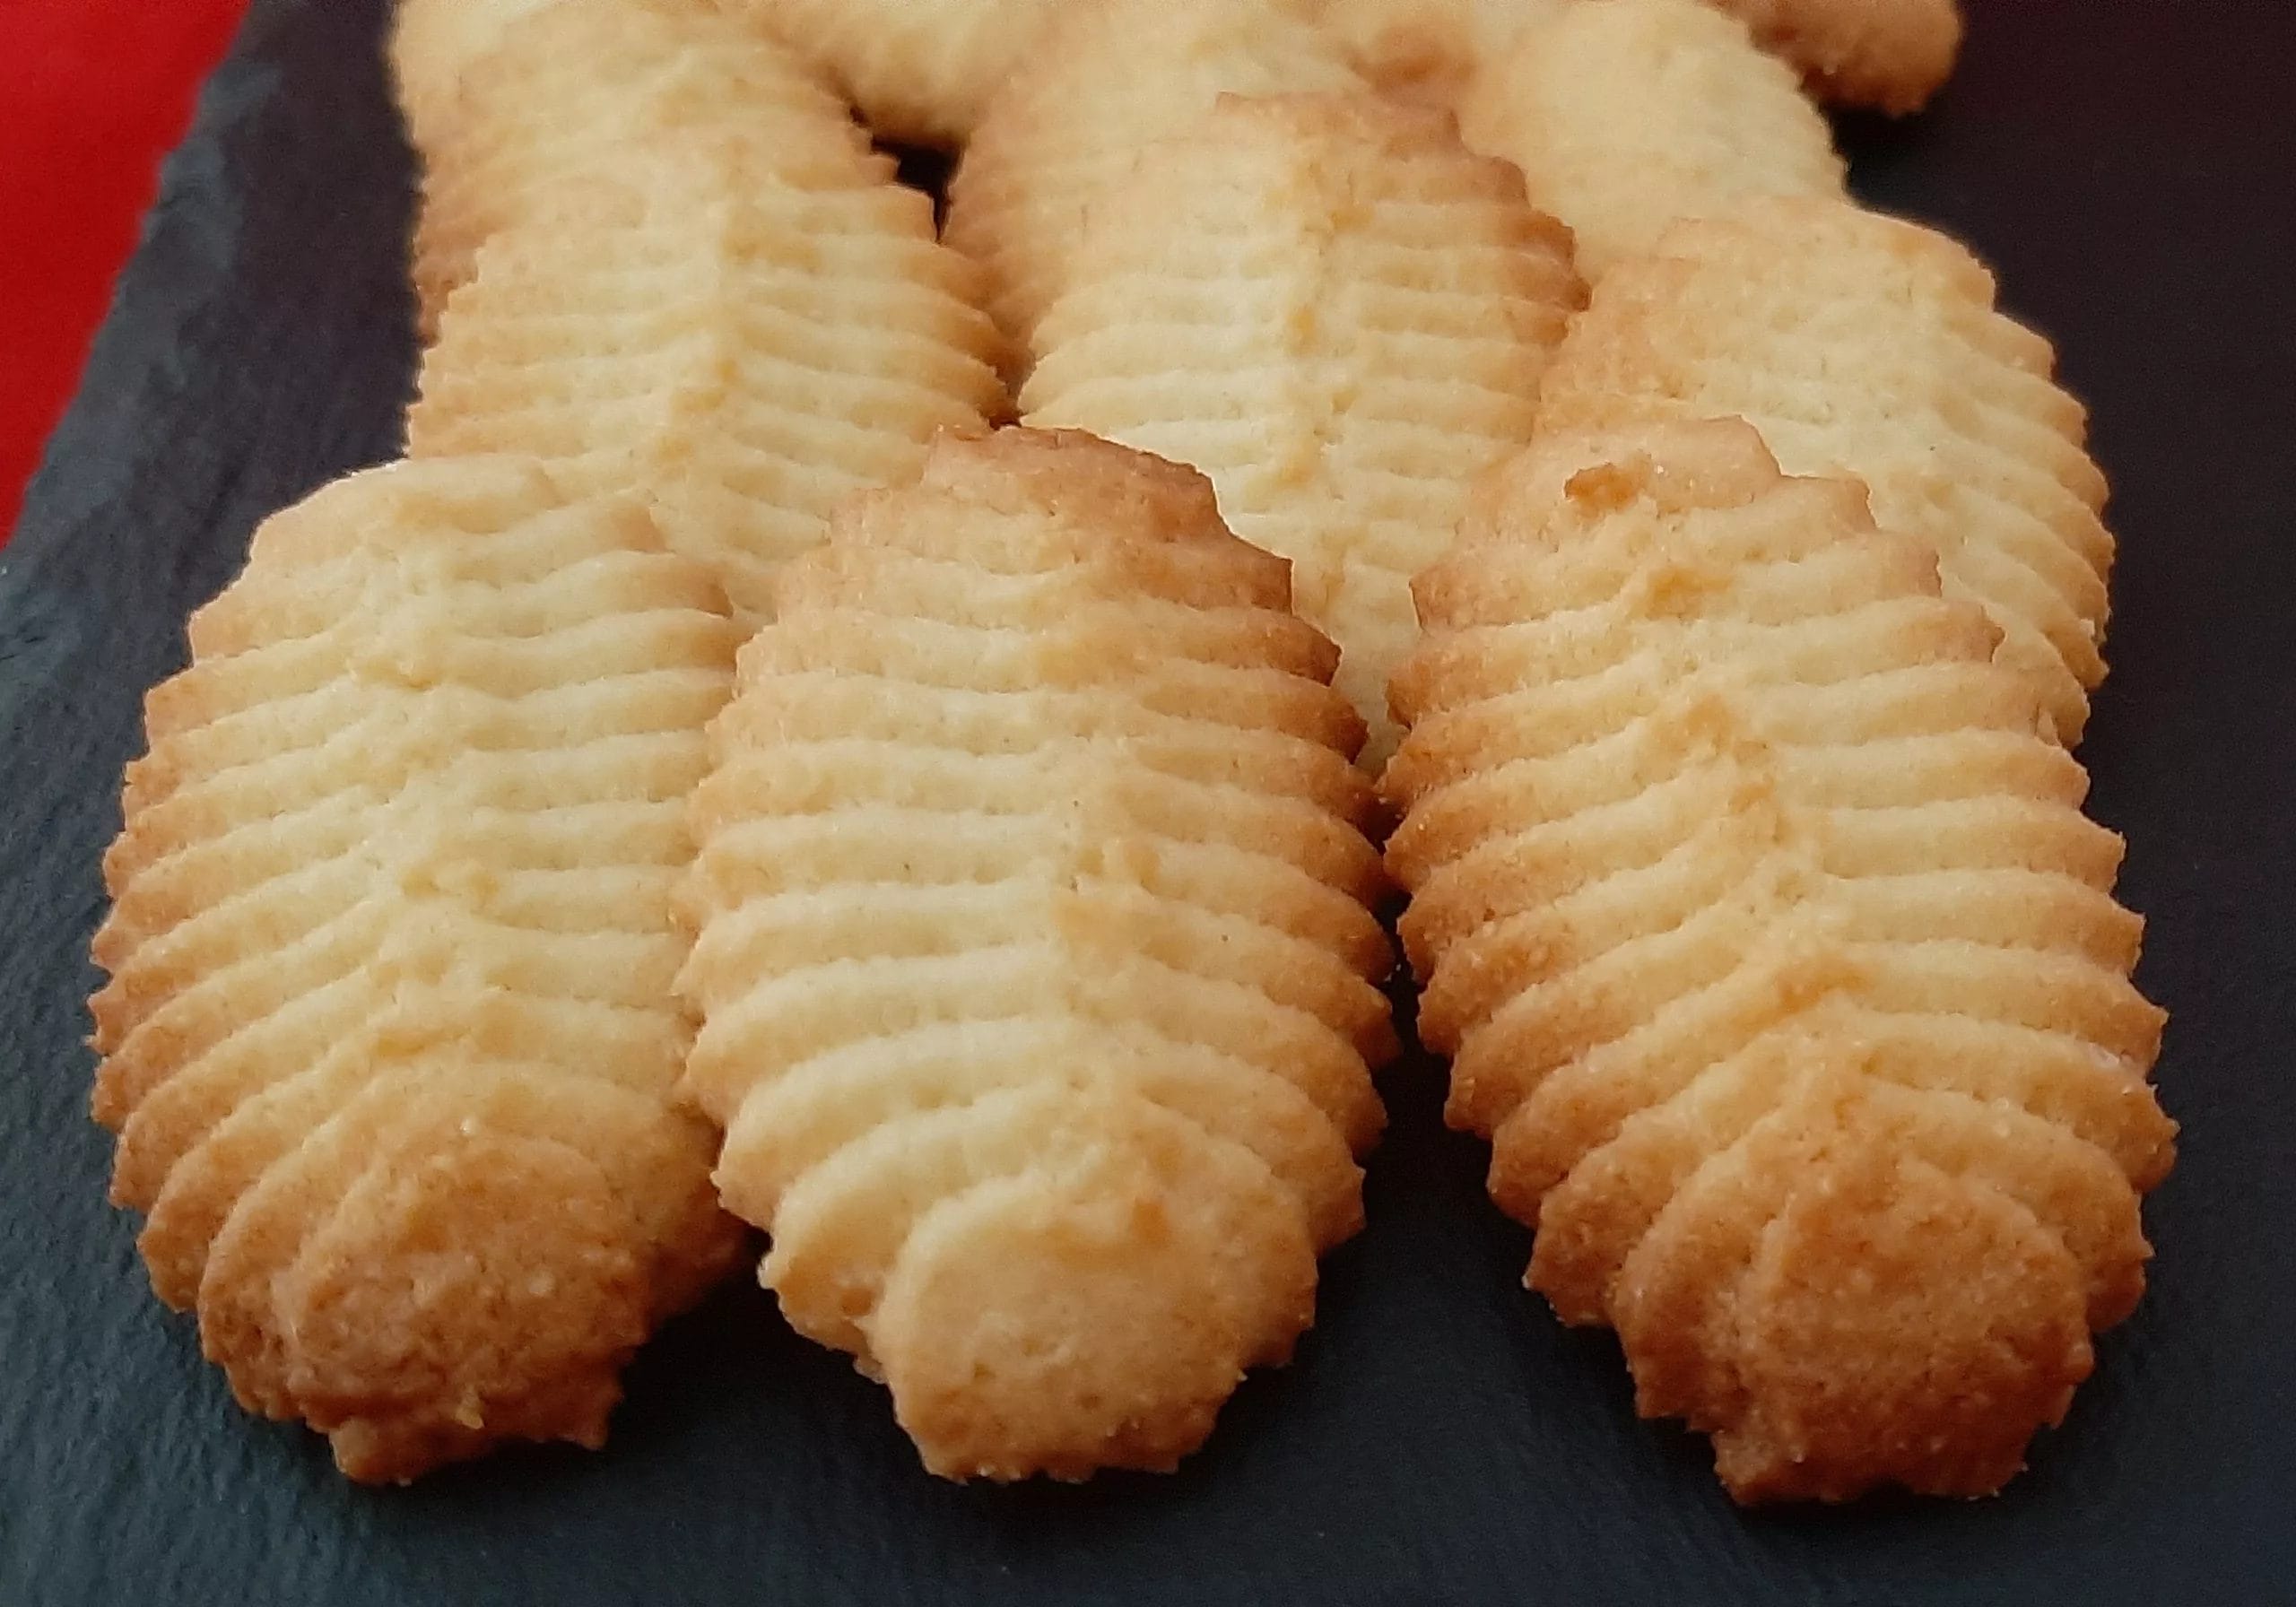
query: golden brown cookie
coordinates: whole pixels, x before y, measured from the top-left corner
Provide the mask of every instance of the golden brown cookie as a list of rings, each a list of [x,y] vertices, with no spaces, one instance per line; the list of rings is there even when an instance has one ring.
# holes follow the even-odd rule
[[[1844,169],[1826,124],[1785,65],[1754,46],[1743,24],[1697,0],[1604,0],[1562,7],[1474,73],[1458,107],[1465,143],[1521,168],[1531,200],[1572,228],[1580,272],[1593,283],[1617,260],[1649,250],[1667,225],[1682,218],[1709,215],[1747,197],[1764,195],[1842,195]]]
[[[890,181],[891,162],[870,152],[867,136],[824,80],[753,22],[719,14],[702,0],[554,0],[541,5],[510,0],[405,0],[396,40],[396,82],[424,172],[422,206],[412,254],[423,336],[433,336],[447,298],[471,276],[481,245],[532,210],[584,193],[602,165],[674,176],[703,148],[733,157],[729,182],[846,189]]]
[[[1993,662],[1994,629],[1977,607],[1942,597],[1929,550],[1874,528],[1854,482],[1782,478],[1752,428],[1735,420],[1547,437],[1492,479],[1453,553],[1416,583],[1428,637],[1395,680],[1396,711],[1411,727],[1383,785],[1405,815],[1387,862],[1413,897],[1401,932],[1424,986],[1420,1035],[1453,1061],[1450,1121],[1493,1139],[1493,1197],[1538,1232],[1528,1279],[1568,1321],[1617,1328],[1646,1416],[1679,1416],[1714,1437],[1718,1473],[1739,1499],[1846,1498],[1882,1483],[1965,1496],[1997,1490],[2092,1367],[2090,1333],[2127,1316],[2144,1283],[2138,1196],[2168,1172],[2174,1131],[2147,1084],[2163,1018],[2128,982],[2143,924],[2110,897],[2121,842],[2078,812],[2086,777],[2046,734],[2030,686]]]
[[[754,177],[740,152],[695,143],[670,168],[646,155],[600,158],[578,186],[539,204],[483,247],[477,278],[457,293],[422,367],[407,435],[411,456],[514,451],[546,459],[569,483],[591,491],[636,490],[648,499],[672,549],[708,563],[745,621],[767,609],[773,569],[821,539],[830,508],[846,494],[913,476],[936,429],[978,424],[1004,410],[994,329],[976,304],[977,270],[935,240],[929,198],[887,180],[848,187],[791,187]]]
[[[112,1197],[148,1216],[141,1241],[159,1295],[199,1315],[202,1345],[249,1410],[309,1421],[355,1479],[402,1480],[510,1438],[602,1442],[621,1367],[657,1321],[690,1302],[731,1262],[739,1240],[709,1189],[712,1132],[671,1097],[692,1031],[670,986],[688,946],[670,917],[672,887],[691,857],[684,800],[706,764],[703,725],[727,698],[736,631],[702,569],[666,552],[635,498],[578,502],[531,463],[469,460],[377,468],[326,488],[257,531],[246,572],[191,621],[192,665],[149,695],[150,751],[126,770],[123,832],[104,860],[113,906],[92,946],[111,980],[94,998],[97,1116],[120,1135]]]
[[[793,1325],[883,1378],[928,1469],[952,1478],[1083,1477],[1101,1467],[1168,1468],[1198,1444],[1246,1368],[1283,1361],[1311,1318],[1317,1255],[1360,1225],[1358,1151],[1382,1122],[1367,1067],[1390,1054],[1386,937],[1365,907],[1383,883],[1361,830],[1371,792],[1349,761],[1362,726],[1327,683],[1335,654],[1286,609],[1285,565],[1231,536],[1201,476],[1082,435],[1012,431],[936,442],[918,485],[848,502],[825,545],[783,569],[773,619],[742,651],[737,699],[711,729],[715,768],[693,804],[700,849],[684,906],[700,935],[682,985],[704,1018],[684,1087],[728,1131],[717,1177],[726,1204],[774,1236],[761,1273]]]
[[[1361,93],[1224,100],[1186,134],[1151,150],[1075,250],[1072,285],[1039,327],[1040,359],[1021,396],[1028,422],[1079,428],[1196,466],[1213,479],[1225,519],[1246,539],[1292,560],[1297,608],[1343,648],[1337,683],[1372,725],[1366,762],[1376,769],[1393,744],[1384,700],[1387,677],[1416,633],[1407,582],[1448,546],[1474,478],[1529,439],[1540,374],[1580,295],[1566,231],[1526,203],[1518,173],[1461,146],[1448,117]]]
[[[1964,30],[1957,0],[1711,0],[1747,22],[1758,41],[1799,68],[1816,94],[1831,102],[1873,108],[1900,116],[1918,109],[1952,74]]]
[[[1104,201],[1132,187],[1132,172],[1146,145],[1192,126],[1222,93],[1252,95],[1360,88],[1337,44],[1299,13],[1290,0],[1099,0],[1065,9],[992,103],[952,180],[946,239],[987,267],[991,310],[1023,359],[1037,321],[1067,282],[1069,256]]]
[[[1032,48],[1044,29],[1074,0],[717,0],[722,8],[761,21],[821,68],[856,105],[880,138],[934,146],[959,146],[973,133],[992,97],[1015,65],[1033,59]]]
[[[1725,217],[1675,225],[1650,255],[1613,267],[1544,379],[1542,429],[1597,429],[1682,417],[1742,416],[1754,423],[1789,473],[1852,475],[1866,482],[1881,526],[1926,543],[1938,553],[1948,595],[1979,601],[2004,632],[2002,659],[2031,679],[2065,743],[2077,743],[2087,716],[2087,692],[2100,681],[2113,540],[2100,520],[2106,482],[2085,451],[2085,411],[2053,382],[2054,355],[2047,341],[1995,311],[1993,277],[1959,244],[1935,231],[1831,200],[1770,196],[1744,204]]]

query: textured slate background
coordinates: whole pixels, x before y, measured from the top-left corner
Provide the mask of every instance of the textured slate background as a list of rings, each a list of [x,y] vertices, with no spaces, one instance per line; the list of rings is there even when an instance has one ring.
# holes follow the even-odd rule
[[[918,1473],[877,1389],[786,1331],[759,1291],[738,1284],[665,1333],[637,1365],[607,1453],[520,1452],[390,1493],[346,1487],[310,1435],[241,1418],[182,1320],[151,1300],[126,1220],[102,1203],[109,1144],[85,1117],[84,951],[143,688],[179,664],[182,616],[229,578],[256,520],[331,475],[388,453],[411,361],[399,254],[410,180],[377,61],[379,0],[258,0],[233,60],[213,83],[0,574],[0,1603],[608,1602],[1273,1603],[2296,1602],[2296,1102],[2288,1096],[2296,823],[2296,509],[2288,397],[2296,364],[2296,186],[2257,135],[2279,126],[2296,33],[2281,7],[2170,0],[1981,0],[1962,75],[1918,125],[1848,130],[1869,198],[1954,226],[2001,265],[2009,303],[2061,341],[2070,383],[2092,399],[2124,545],[2111,680],[2089,740],[2097,812],[2131,838],[2125,897],[2152,918],[2144,982],[2176,1014],[2160,1081],[2185,1130],[2182,1166],[2147,1212],[2160,1253],[2154,1290],[2028,1473],[2000,1500],[1741,1517],[1714,1490],[1700,1442],[1635,1421],[1613,1342],[1564,1332],[1516,1283],[1527,1241],[1482,1201],[1479,1148],[1439,1131],[1433,1067],[1409,1064],[1392,1075],[1393,1133],[1371,1168],[1370,1232],[1328,1263],[1320,1327],[1290,1371],[1253,1381],[1181,1476],[1010,1490],[950,1489]]]

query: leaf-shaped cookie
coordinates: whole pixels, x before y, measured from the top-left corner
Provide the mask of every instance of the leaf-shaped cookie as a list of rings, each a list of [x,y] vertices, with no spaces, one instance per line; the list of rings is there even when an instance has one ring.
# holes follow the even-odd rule
[[[635,489],[648,499],[672,548],[709,564],[745,620],[764,612],[775,566],[821,539],[829,511],[843,495],[913,476],[936,429],[978,425],[1004,407],[993,328],[976,305],[973,265],[935,242],[928,198],[888,180],[848,187],[796,187],[756,176],[736,151],[694,143],[672,165],[644,151],[601,160],[577,187],[535,206],[482,248],[477,278],[457,293],[422,368],[407,434],[410,456],[513,451],[545,458],[568,482],[592,490]]]
[[[839,513],[828,544],[784,569],[774,618],[743,650],[736,700],[711,729],[715,766],[694,802],[700,851],[687,900],[699,936],[683,986],[704,1015],[685,1088],[728,1132],[717,1176],[726,1204],[774,1236],[761,1274],[794,1325],[881,1376],[929,1469],[950,1477],[1083,1476],[1102,1466],[1168,1467],[1199,1443],[1245,1368],[1283,1361],[1312,1313],[1316,1255],[1360,1223],[1358,1151],[1381,1125],[1367,1067],[1390,1053],[1386,937],[1365,907],[1382,882],[1361,828],[1371,794],[1349,760],[1362,727],[1328,685],[1333,649],[1285,610],[1284,565],[1229,534],[1200,476],[1083,436],[1012,431],[937,442],[917,487],[862,497]]]
[[[1152,150],[1077,248],[1071,286],[1039,326],[1040,360],[1021,395],[1027,422],[1082,429],[1199,467],[1215,483],[1223,517],[1246,539],[1292,560],[1298,610],[1343,649],[1337,681],[1373,730],[1365,761],[1375,768],[1393,745],[1384,694],[1388,673],[1416,634],[1407,582],[1448,545],[1474,478],[1529,439],[1541,373],[1581,294],[1565,231],[1526,202],[1518,173],[1461,145],[1447,116],[1358,94],[1227,99],[1182,135]]]
[[[1531,200],[1573,230],[1578,269],[1591,283],[1616,261],[1650,249],[1667,225],[1683,218],[1709,215],[1750,196],[1768,195],[1841,195],[1844,167],[1834,152],[1829,127],[1786,67],[1754,46],[1742,24],[1698,0],[1604,0],[1564,6],[1476,70],[1458,106],[1462,136],[1472,148],[1509,161],[1523,171]]]
[[[1979,601],[2003,632],[2002,659],[2029,678],[2068,747],[2077,742],[2087,717],[2087,691],[2100,682],[2113,541],[2100,520],[2106,482],[2085,451],[2085,410],[2053,381],[2054,354],[2047,341],[1995,310],[1993,278],[1962,246],[1931,230],[1822,198],[1771,196],[1669,229],[1651,253],[1613,267],[1545,374],[1540,410],[1541,430],[1598,429],[1667,419],[1741,416],[1754,423],[1788,473],[1854,475],[1867,485],[1877,522],[1935,551],[1949,595]]]
[[[1719,1475],[1739,1498],[1846,1498],[1883,1482],[1957,1495],[1997,1490],[2092,1367],[2089,1333],[2126,1316],[2144,1283],[2137,1197],[2170,1168],[2173,1132],[2147,1084],[2163,1018],[2129,983],[2142,923],[2110,897],[2121,843],[2081,815],[2082,769],[2044,734],[2029,686],[1992,661],[1996,632],[1975,606],[1942,598],[1927,550],[1875,529],[1853,482],[1782,478],[1751,427],[1727,420],[1546,438],[1496,476],[1457,550],[1416,584],[1428,638],[1396,678],[1396,708],[1412,727],[1384,782],[1404,813],[1387,862],[1413,896],[1401,931],[1425,987],[1419,1022],[1428,1046],[1454,1057],[1449,1119],[1493,1139],[1492,1194],[1539,1233],[1528,1279],[1568,1321],[1617,1328],[1647,1415],[1679,1416],[1714,1436]]]
[[[1830,101],[1902,115],[1918,109],[1952,74],[1964,30],[1957,0],[1712,0],[1748,22],[1758,40],[1800,69],[1814,92]]]
[[[1352,63],[1383,93],[1435,107],[1453,107],[1477,68],[1503,56],[1524,30],[1571,9],[1578,0],[1299,0],[1342,45]]]
[[[1961,42],[1961,24],[1956,0],[1706,0],[1745,22],[1763,48],[1783,57],[1822,100],[1901,114],[1916,110],[1951,74]],[[1320,16],[1361,66],[1383,90],[1448,105],[1471,76],[1505,54],[1526,31],[1572,10],[1599,10],[1611,0],[1299,0]]]
[[[1361,88],[1337,42],[1308,22],[1288,0],[1098,0],[1067,8],[994,101],[951,181],[946,239],[987,268],[989,308],[1024,357],[1039,317],[1069,282],[1071,257],[1102,204],[1131,189],[1134,169],[1147,145],[1193,127],[1222,94],[1259,95]]]
[[[656,1321],[691,1300],[732,1258],[738,1239],[709,1194],[710,1130],[671,1099],[692,1029],[670,987],[687,946],[671,919],[671,890],[691,856],[684,800],[705,767],[704,724],[727,698],[736,633],[707,573],[666,552],[634,498],[573,503],[542,469],[516,460],[473,460],[378,468],[327,487],[257,531],[246,572],[192,621],[192,665],[149,696],[150,751],[126,771],[124,830],[104,861],[114,905],[93,945],[111,980],[94,998],[98,1116],[119,1133],[114,1200],[148,1214],[141,1242],[159,1295],[199,1315],[203,1347],[250,1410],[309,1420],[354,1478],[399,1480],[509,1438],[601,1441],[621,1367]]]
[[[412,270],[424,337],[434,336],[448,298],[471,277],[483,242],[537,208],[587,191],[602,164],[675,174],[699,148],[738,153],[729,182],[845,189],[890,180],[891,162],[871,153],[866,134],[821,76],[756,23],[721,14],[703,0],[404,0],[394,33],[395,79],[423,170],[422,201],[413,245]]]

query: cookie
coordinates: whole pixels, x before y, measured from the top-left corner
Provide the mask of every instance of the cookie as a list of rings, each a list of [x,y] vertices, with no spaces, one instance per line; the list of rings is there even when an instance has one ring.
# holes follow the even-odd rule
[[[854,187],[891,181],[891,161],[871,152],[866,134],[821,76],[754,23],[719,14],[699,0],[650,5],[628,0],[559,0],[539,6],[507,0],[478,0],[468,11],[443,12],[444,0],[407,0],[396,36],[396,82],[424,174],[412,263],[423,338],[432,338],[447,298],[471,277],[480,246],[529,211],[583,191],[602,165],[638,166],[651,158],[656,172],[675,172],[699,146],[738,152],[741,181],[797,187]]]
[[[1918,110],[1952,74],[1964,30],[1957,0],[1713,0],[1747,22],[1760,43],[1783,56],[1804,74],[1813,91],[1830,102],[1903,115]]]
[[[773,1236],[761,1274],[794,1326],[882,1377],[927,1468],[948,1478],[1082,1477],[1103,1467],[1168,1468],[1201,1441],[1245,1368],[1283,1361],[1311,1318],[1317,1253],[1353,1232],[1361,1214],[1356,1162],[1383,1119],[1368,1070],[1391,1053],[1386,937],[1366,907],[1383,882],[1361,829],[1371,791],[1349,761],[1362,725],[1327,685],[1334,650],[1285,609],[1285,565],[1231,536],[1199,475],[1082,435],[1011,431],[938,440],[916,486],[859,497],[838,513],[828,543],[782,570],[772,619],[742,651],[736,700],[711,728],[714,768],[694,798],[698,856],[683,906],[699,935],[681,985],[702,1017],[684,1091],[727,1130],[717,1175],[726,1204]]]
[[[492,48],[502,31],[521,17],[556,4],[560,0],[398,0],[392,9],[387,53],[393,90],[412,142],[418,149],[439,139],[449,125],[466,89],[465,75]]]
[[[97,1116],[118,1134],[114,1201],[147,1215],[140,1242],[160,1297],[198,1314],[202,1347],[249,1410],[309,1421],[354,1479],[398,1481],[509,1438],[602,1441],[621,1367],[655,1323],[690,1302],[730,1264],[740,1241],[709,1186],[713,1132],[672,1097],[692,1031],[671,988],[688,946],[670,917],[674,886],[691,856],[684,800],[706,766],[705,724],[728,697],[737,632],[703,570],[665,552],[635,498],[575,501],[541,468],[505,459],[373,469],[326,488],[257,530],[246,572],[191,621],[192,665],[149,695],[149,751],[126,769],[122,833],[104,859],[113,904],[92,947],[109,980],[93,1000]]]
[[[1526,203],[1516,171],[1461,146],[1448,117],[1361,94],[1225,99],[1186,134],[1151,150],[1075,250],[1073,284],[1039,327],[1040,358],[1020,398],[1028,422],[1078,428],[1194,465],[1213,479],[1224,518],[1245,539],[1290,559],[1298,610],[1342,647],[1339,684],[1372,726],[1366,762],[1376,767],[1393,744],[1384,700],[1387,675],[1416,634],[1407,583],[1448,545],[1474,478],[1529,440],[1540,375],[1581,294],[1566,231]]]
[[[1963,30],[1955,0],[1706,0],[1747,23],[1760,46],[1785,59],[1814,94],[1830,102],[1903,114],[1918,109],[1952,74]],[[1524,34],[1574,11],[1597,10],[1610,0],[1296,0],[1319,16],[1360,68],[1385,91],[1445,106],[1453,105],[1470,80],[1514,49]]]
[[[992,103],[951,181],[945,239],[987,268],[991,311],[1024,360],[1038,320],[1066,282],[1074,244],[1108,199],[1132,187],[1134,169],[1145,146],[1193,125],[1224,93],[1255,95],[1361,87],[1337,44],[1283,0],[1102,0],[1065,9]]]
[[[1593,283],[1616,261],[1650,250],[1666,226],[1679,219],[1708,215],[1763,194],[1841,197],[1844,172],[1825,123],[1787,66],[1754,46],[1743,24],[1698,0],[1605,0],[1565,6],[1474,72],[1458,105],[1462,137],[1471,148],[1509,161],[1523,171],[1531,201],[1571,227],[1580,271]]]
[[[818,65],[846,94],[881,138],[943,148],[961,145],[982,118],[989,101],[1015,65],[1028,59],[1040,33],[1064,8],[1060,0],[720,0],[720,4],[763,22]]]
[[[742,152],[691,143],[673,168],[648,154],[599,160],[580,182],[485,242],[476,278],[456,294],[422,367],[406,449],[418,458],[509,451],[538,456],[583,491],[636,490],[648,499],[672,549],[708,564],[746,622],[769,608],[772,570],[820,539],[831,508],[846,494],[913,476],[936,429],[980,423],[1004,410],[993,326],[977,306],[977,271],[934,239],[930,199],[889,180],[840,188],[789,187],[755,177]]]
[[[2047,341],[1995,311],[1993,278],[1965,248],[1940,233],[1838,202],[1770,196],[1670,229],[1652,254],[1613,266],[1544,378],[1542,429],[1602,429],[1658,420],[1738,415],[1754,423],[1788,473],[1855,475],[1871,489],[1873,513],[1884,528],[1921,539],[1938,553],[1948,595],[1979,601],[2003,631],[2002,658],[2031,681],[2066,745],[2078,742],[2087,717],[2087,692],[2100,682],[2113,540],[2100,519],[2107,485],[2085,450],[2085,410],[2053,381],[2054,355]]]
[[[1387,862],[1413,896],[1400,931],[1423,986],[1420,1035],[1453,1061],[1449,1120],[1493,1140],[1492,1195],[1538,1234],[1528,1278],[1566,1321],[1616,1328],[1646,1416],[1678,1417],[1713,1437],[1719,1476],[1739,1499],[1847,1498],[1882,1484],[1961,1496],[1997,1490],[2093,1366],[2090,1334],[2126,1316],[2144,1285],[2139,1196],[2170,1169],[2174,1130],[2147,1084],[2163,1018],[2129,983],[2143,924],[2111,898],[2121,842],[2079,813],[2086,777],[2046,734],[2029,684],[1994,662],[1995,629],[1978,607],[1943,596],[1928,548],[1875,528],[1854,481],[1783,478],[1752,428],[1735,419],[1547,437],[1492,479],[1453,552],[1416,583],[1428,636],[1395,680],[1396,710],[1411,728],[1383,784],[1404,814]]]
[[[1383,93],[1436,107],[1454,107],[1474,72],[1506,54],[1525,30],[1559,16],[1573,7],[1574,0],[1299,0],[1342,45],[1352,64]]]

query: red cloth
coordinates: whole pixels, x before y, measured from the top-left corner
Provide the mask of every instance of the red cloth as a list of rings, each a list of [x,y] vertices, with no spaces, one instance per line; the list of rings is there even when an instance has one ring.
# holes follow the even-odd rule
[[[227,46],[246,0],[0,0],[0,543],[12,533],[24,482],[74,387],[91,338],[109,303],[113,281],[136,239],[139,219],[152,197],[159,160],[182,137],[198,85]]]

